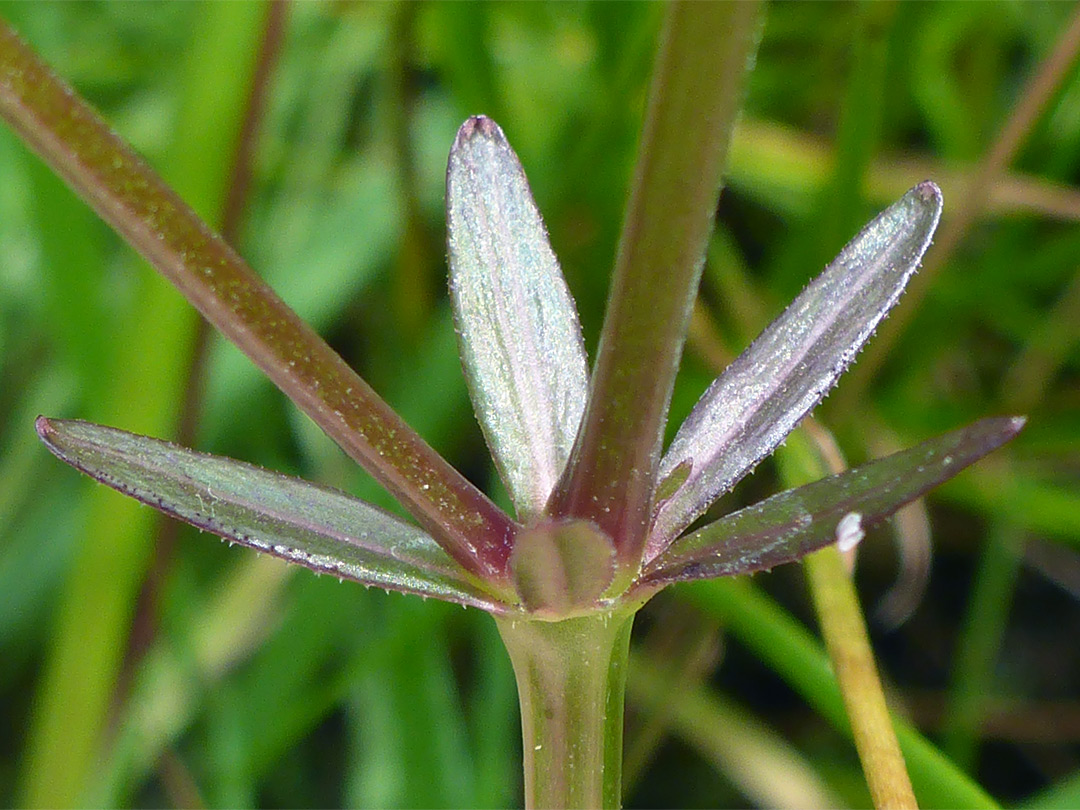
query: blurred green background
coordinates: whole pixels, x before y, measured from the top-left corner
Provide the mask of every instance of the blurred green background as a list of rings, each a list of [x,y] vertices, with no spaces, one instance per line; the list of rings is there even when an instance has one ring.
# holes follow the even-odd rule
[[[490,619],[478,612],[337,583],[181,529],[64,467],[36,441],[36,414],[86,418],[170,438],[340,487],[392,509],[394,504],[236,351],[212,336],[204,364],[192,366],[201,338],[193,313],[3,127],[0,134],[0,800],[135,806],[505,806],[520,802],[520,741],[513,676]],[[700,302],[672,408],[675,427],[724,361],[741,349],[874,213],[924,177],[943,185],[946,218],[913,290],[818,414],[854,464],[989,414],[1029,413],[1022,437],[864,542],[856,574],[893,704],[1001,803],[1070,808],[1080,801],[1080,71],[1070,65],[1041,108],[1002,171],[985,172],[987,158],[1078,9],[1064,2],[769,4],[710,244]],[[445,290],[443,171],[456,127],[473,112],[495,117],[521,157],[579,308],[591,355],[595,347],[663,8],[655,4],[378,4],[296,3],[281,16],[242,216],[229,225],[241,254],[431,442],[474,480],[501,498],[463,386]],[[868,798],[851,744],[787,685],[783,665],[754,653],[753,621],[729,625],[708,584],[659,596],[638,619],[627,728],[627,806],[867,806]],[[259,4],[2,3],[0,13],[212,222],[222,224],[242,121],[267,33],[268,8]],[[798,566],[752,580],[813,630],[815,626]],[[769,462],[719,505],[726,510],[777,490],[777,469]]]

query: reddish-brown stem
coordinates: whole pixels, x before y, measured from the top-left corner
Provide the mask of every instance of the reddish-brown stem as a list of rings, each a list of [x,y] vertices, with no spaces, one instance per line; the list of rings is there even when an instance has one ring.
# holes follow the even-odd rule
[[[655,69],[632,194],[625,219],[585,417],[564,477],[548,506],[553,513],[581,517],[597,523],[615,542],[624,572],[637,568],[646,537],[664,423],[700,274],[705,243],[710,230],[731,128],[741,100],[741,83],[755,39],[757,3],[674,3],[669,9]]]
[[[514,523],[429,446],[191,210],[107,124],[35,55],[6,24],[0,24],[0,114],[33,149],[201,312],[354,459],[378,479],[467,570],[494,582],[504,580]]]

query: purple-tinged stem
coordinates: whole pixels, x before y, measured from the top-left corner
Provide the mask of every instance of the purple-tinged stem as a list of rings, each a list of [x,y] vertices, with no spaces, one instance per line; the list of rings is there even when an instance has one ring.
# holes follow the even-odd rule
[[[245,353],[346,452],[384,485],[465,568],[484,578],[504,579],[514,523],[407,426],[378,395],[215,234],[102,119],[47,67],[6,24],[0,23],[0,116],[112,226],[158,270],[213,324]]]
[[[664,426],[675,376],[702,267],[704,248],[711,226],[731,129],[741,98],[740,86],[755,39],[758,3],[673,3],[668,12],[655,70],[631,198],[626,215],[585,418],[565,474],[549,505],[550,512],[590,519],[614,539],[623,571],[636,568],[644,546]]]

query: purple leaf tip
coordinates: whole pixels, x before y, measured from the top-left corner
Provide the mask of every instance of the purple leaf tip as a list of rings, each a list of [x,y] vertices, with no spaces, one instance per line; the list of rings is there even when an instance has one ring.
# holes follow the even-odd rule
[[[506,142],[505,137],[501,129],[495,121],[483,115],[475,115],[470,117],[460,126],[456,139],[456,144],[460,144],[475,138],[484,138],[492,140]]]
[[[939,187],[932,181],[927,180],[918,184],[914,190],[921,200],[928,203],[934,201],[940,206],[942,202],[942,193]]]

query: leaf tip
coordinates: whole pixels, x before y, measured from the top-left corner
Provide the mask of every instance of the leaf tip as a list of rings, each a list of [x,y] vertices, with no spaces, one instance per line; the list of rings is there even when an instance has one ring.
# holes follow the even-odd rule
[[[505,142],[505,137],[501,129],[494,120],[484,115],[473,115],[466,119],[459,129],[454,144],[455,150],[475,139],[482,139],[500,142]]]
[[[996,448],[1012,440],[1025,426],[1029,417],[1025,415],[1011,416],[994,417],[982,420],[979,424],[985,425],[988,435],[992,436]]]
[[[42,441],[48,442],[51,436],[55,433],[55,429],[48,418],[40,414],[35,420],[35,429]]]
[[[40,439],[51,452],[63,458],[59,445],[62,438],[61,433],[63,425],[62,420],[51,419],[40,414],[35,420],[35,429]]]
[[[907,212],[906,218],[910,218],[911,225],[918,223],[918,229],[925,239],[920,255],[929,245],[929,240],[938,225],[943,208],[943,197],[940,187],[932,181],[924,180],[908,191],[897,205]]]
[[[940,188],[934,181],[926,180],[917,185],[912,189],[912,193],[925,203],[936,204],[937,208],[941,206],[943,202],[943,196]]]

